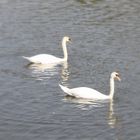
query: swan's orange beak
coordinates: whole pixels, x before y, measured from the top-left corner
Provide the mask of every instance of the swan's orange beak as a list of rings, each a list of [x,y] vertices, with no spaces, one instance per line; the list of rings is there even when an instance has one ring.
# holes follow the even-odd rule
[[[116,79],[119,81],[121,81],[121,78],[118,76],[116,76]]]

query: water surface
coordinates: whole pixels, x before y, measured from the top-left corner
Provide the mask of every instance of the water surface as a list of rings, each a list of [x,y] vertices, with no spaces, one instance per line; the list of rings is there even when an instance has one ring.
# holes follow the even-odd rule
[[[76,139],[85,140],[122,140],[127,139],[132,140],[136,140],[140,139],[139,129],[140,127],[140,109],[139,105],[140,95],[140,90],[139,86],[140,80],[140,16],[140,1],[136,0],[132,1],[128,0],[74,0],[70,1],[62,0],[49,0],[45,1],[41,0],[17,0],[10,1],[1,0],[0,3],[0,89],[0,139],[13,140],[42,140],[46,139],[65,140],[72,140]],[[89,102],[66,97],[57,84],[60,83],[69,87],[86,86],[97,89],[105,94],[109,94],[109,76],[111,72],[116,70],[120,72],[122,79],[122,83],[116,82],[115,97],[113,102]],[[55,66],[43,67],[29,66],[27,61],[20,56],[30,56],[41,53],[48,53],[56,56],[63,57],[61,46],[61,38],[66,35],[72,37],[72,43],[68,45],[69,60],[67,64]]]

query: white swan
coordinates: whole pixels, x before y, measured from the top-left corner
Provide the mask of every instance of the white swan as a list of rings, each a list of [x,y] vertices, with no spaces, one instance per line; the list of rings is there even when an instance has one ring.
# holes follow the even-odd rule
[[[121,80],[119,76],[119,73],[115,72],[112,72],[110,78],[110,93],[109,95],[105,95],[99,92],[94,89],[93,89],[86,87],[81,87],[70,89],[61,85],[59,85],[64,92],[68,94],[66,95],[72,96],[78,98],[90,99],[95,100],[102,100],[109,99],[113,99],[114,93],[114,87],[115,87],[114,83],[114,79],[116,79],[120,81]]]
[[[59,58],[52,55],[46,54],[41,54],[30,57],[27,57],[23,56],[23,58],[24,58],[31,62],[31,63],[46,64],[53,64],[60,63],[66,61],[67,61],[68,57],[67,49],[66,46],[66,42],[70,42],[72,40],[68,37],[66,36],[64,37],[63,37],[62,41],[62,45],[64,56],[63,58]]]

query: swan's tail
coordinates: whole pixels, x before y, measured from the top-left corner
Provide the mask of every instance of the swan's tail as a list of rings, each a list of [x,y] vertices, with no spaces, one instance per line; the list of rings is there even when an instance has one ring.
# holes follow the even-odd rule
[[[60,88],[67,94],[71,96],[73,95],[70,93],[70,89],[59,84]]]
[[[29,57],[21,56],[25,59],[30,60],[30,58]]]

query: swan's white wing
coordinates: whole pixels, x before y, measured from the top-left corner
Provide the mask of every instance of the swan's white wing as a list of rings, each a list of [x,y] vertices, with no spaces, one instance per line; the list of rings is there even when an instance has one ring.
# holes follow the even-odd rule
[[[47,64],[54,63],[58,63],[62,62],[63,59],[62,58],[58,58],[52,55],[46,54],[38,54],[40,55],[36,55],[31,57],[23,57],[29,60],[31,62],[36,63]]]
[[[97,91],[97,90],[86,87],[77,87],[79,88],[75,88],[71,89],[72,95],[76,97],[82,98],[93,99],[106,99],[109,97],[105,95]]]
[[[73,96],[77,98],[93,99],[107,99],[110,97],[108,96],[103,94],[93,89],[86,87],[81,87],[70,89],[66,87],[60,85],[61,89],[66,93],[71,96]]]

